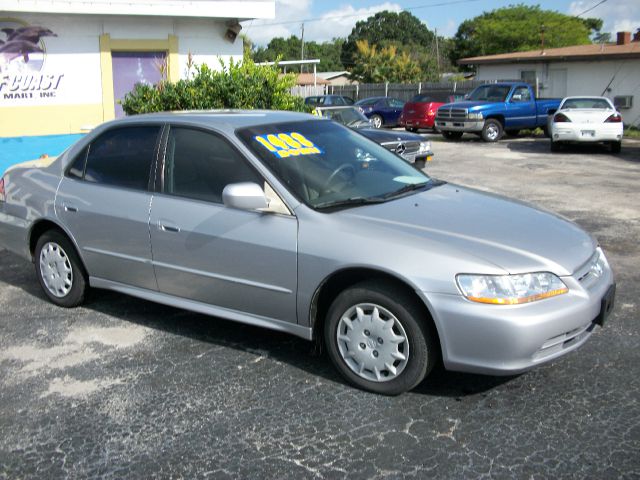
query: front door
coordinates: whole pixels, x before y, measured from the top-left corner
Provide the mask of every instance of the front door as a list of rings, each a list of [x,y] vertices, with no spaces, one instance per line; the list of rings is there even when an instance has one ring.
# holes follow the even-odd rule
[[[527,87],[521,86],[515,88],[511,97],[507,103],[507,108],[508,114],[505,119],[505,128],[533,128],[536,124],[536,104],[531,94],[531,90]]]
[[[125,116],[124,112],[120,103],[126,94],[134,88],[135,84],[140,83],[150,85],[156,84],[162,79],[166,69],[166,52],[112,52],[112,68],[113,76],[115,116],[118,118]]]
[[[555,98],[563,98],[567,96],[567,69],[553,69],[549,71],[549,81],[550,87],[548,92],[544,92],[550,97]]]
[[[168,137],[163,175],[163,193],[154,197],[150,218],[153,259],[159,290],[165,293],[252,315],[296,323],[297,251],[297,220],[294,216],[226,208],[222,202],[222,191],[227,184],[247,181],[263,184],[264,180],[226,140],[211,132],[188,128],[172,127]]]

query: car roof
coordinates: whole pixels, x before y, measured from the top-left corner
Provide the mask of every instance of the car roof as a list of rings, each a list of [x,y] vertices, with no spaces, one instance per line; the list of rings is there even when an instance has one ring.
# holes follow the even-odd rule
[[[136,115],[109,122],[110,126],[118,124],[124,125],[132,123],[148,122],[187,123],[222,128],[226,127],[232,129],[278,123],[311,120],[318,120],[313,115],[297,112],[262,110],[204,110],[200,111],[183,111],[155,113]]]

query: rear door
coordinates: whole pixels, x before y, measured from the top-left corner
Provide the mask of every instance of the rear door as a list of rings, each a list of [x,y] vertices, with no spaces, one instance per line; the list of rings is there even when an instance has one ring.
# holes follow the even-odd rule
[[[149,213],[152,197],[150,190],[150,178],[157,152],[161,129],[160,125],[143,125],[116,128],[109,130],[98,137],[73,160],[70,168],[61,181],[55,201],[56,214],[75,238],[90,276],[102,279],[153,290],[157,288],[152,264],[149,234]]]
[[[263,179],[237,150],[222,136],[210,131],[181,127],[172,127],[169,132],[162,171],[163,184],[161,193],[155,196],[151,210],[151,238],[155,270],[160,292],[248,314],[296,323],[297,251],[297,219],[293,215],[268,213],[227,208],[222,204],[222,191],[229,183],[254,182],[268,189]]]

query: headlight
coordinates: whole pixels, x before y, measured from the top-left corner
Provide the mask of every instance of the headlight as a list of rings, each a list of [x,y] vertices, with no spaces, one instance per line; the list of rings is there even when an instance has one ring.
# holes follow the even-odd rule
[[[418,153],[420,154],[427,153],[431,151],[431,143],[428,141],[424,142],[420,142],[419,150]]]
[[[482,120],[483,118],[483,114],[481,113],[468,113],[468,118],[471,120]]]
[[[540,272],[515,275],[478,275],[460,274],[456,278],[459,287],[464,296],[468,299],[475,302],[504,305],[510,305],[527,303],[567,293],[569,288],[556,276],[550,273]]]

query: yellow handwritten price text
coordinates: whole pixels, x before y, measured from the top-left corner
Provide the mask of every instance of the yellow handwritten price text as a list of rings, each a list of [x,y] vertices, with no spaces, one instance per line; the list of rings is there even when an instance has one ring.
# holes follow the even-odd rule
[[[273,134],[255,136],[254,139],[274,155],[279,158],[284,158],[292,156],[309,155],[322,154],[323,151],[301,134],[296,132],[287,133]]]

